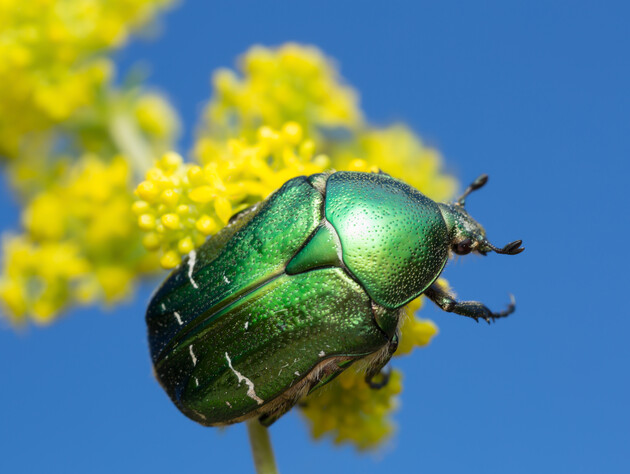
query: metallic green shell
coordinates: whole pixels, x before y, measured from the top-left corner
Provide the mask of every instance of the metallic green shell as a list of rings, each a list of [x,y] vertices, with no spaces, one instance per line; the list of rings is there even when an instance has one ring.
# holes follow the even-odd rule
[[[397,329],[399,313],[397,308],[419,294],[439,275],[446,260],[445,225],[435,204],[410,187],[384,174],[337,173],[292,179],[266,201],[236,217],[232,223],[184,260],[153,296],[146,314],[151,354],[158,379],[178,408],[193,420],[205,425],[230,423],[271,403],[310,374],[322,361],[343,356],[346,364],[375,352],[387,345]],[[311,386],[323,385],[334,376],[332,372]]]
[[[436,203],[408,185],[385,174],[339,172],[329,176],[326,189],[326,217],[337,231],[341,242],[344,263],[364,287],[371,298],[379,304],[388,308],[397,308],[417,297],[431,285],[440,274],[448,259],[448,231],[440,210]]]

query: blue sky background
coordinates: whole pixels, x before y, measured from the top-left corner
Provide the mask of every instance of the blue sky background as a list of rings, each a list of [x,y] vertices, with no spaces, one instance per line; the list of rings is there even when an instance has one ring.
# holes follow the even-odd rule
[[[403,119],[444,155],[447,167],[464,185],[484,171],[491,176],[487,187],[470,198],[467,208],[482,222],[495,245],[522,238],[527,251],[519,256],[466,257],[450,264],[444,273],[461,298],[482,300],[492,308],[502,309],[512,292],[517,297],[517,313],[493,326],[447,314],[428,304],[422,315],[433,319],[442,331],[430,346],[394,363],[406,373],[396,436],[378,454],[357,454],[353,448],[312,441],[301,417],[295,412],[276,422],[271,431],[281,472],[570,473],[630,473],[630,381],[628,376],[630,319],[627,300],[629,230],[627,200],[630,147],[630,8],[626,2],[520,2],[328,1],[298,2],[226,0],[207,2],[190,0],[164,17],[162,36],[151,42],[135,42],[117,56],[123,71],[140,60],[151,66],[150,84],[167,93],[181,112],[187,131],[180,150],[190,149],[195,124],[209,95],[209,73],[219,66],[230,66],[252,44],[278,45],[289,40],[317,45],[340,63],[343,76],[360,92],[367,118],[381,126]],[[222,430],[199,427],[178,412],[152,378],[144,327],[144,309],[153,285],[145,285],[134,300],[112,311],[78,310],[48,329],[32,328],[22,333],[0,328],[0,472],[251,472],[252,466],[244,425]],[[15,228],[18,220],[16,206],[2,183],[2,230]]]

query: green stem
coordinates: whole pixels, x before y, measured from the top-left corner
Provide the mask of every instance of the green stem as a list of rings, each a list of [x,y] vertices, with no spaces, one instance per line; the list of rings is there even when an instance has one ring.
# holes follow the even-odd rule
[[[251,419],[246,422],[254,461],[257,474],[276,474],[278,473],[268,431],[257,419]]]
[[[116,146],[130,163],[136,177],[139,181],[143,179],[146,173],[153,163],[153,157],[149,145],[139,129],[137,123],[127,114],[123,112],[118,113],[114,112],[110,118],[109,127],[111,136]]]

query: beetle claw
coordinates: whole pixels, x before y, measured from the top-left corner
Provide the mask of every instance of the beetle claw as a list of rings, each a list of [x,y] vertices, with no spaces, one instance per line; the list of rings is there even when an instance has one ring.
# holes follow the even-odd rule
[[[507,244],[502,248],[501,252],[507,254],[511,255],[515,255],[520,253],[525,250],[522,246],[521,248],[522,240],[518,240]]]
[[[387,367],[389,368],[385,371],[380,371],[376,374],[372,375],[366,375],[365,380],[368,385],[371,389],[380,389],[384,387],[388,384],[391,374],[391,368]],[[375,375],[380,375],[382,379],[380,382],[376,382],[373,380]]]
[[[492,313],[492,315],[491,316],[494,322],[495,318],[500,318],[505,317],[509,315],[514,312],[516,307],[515,303],[515,299],[513,295],[511,293],[510,296],[510,302],[507,307],[506,310],[496,313]]]

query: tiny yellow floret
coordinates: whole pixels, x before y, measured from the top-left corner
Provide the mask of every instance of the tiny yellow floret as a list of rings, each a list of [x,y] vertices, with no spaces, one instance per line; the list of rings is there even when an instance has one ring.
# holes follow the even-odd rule
[[[217,223],[208,215],[203,215],[197,220],[196,224],[196,228],[205,235],[209,235],[214,233],[217,231],[218,227]]]
[[[138,218],[138,225],[142,230],[146,231],[153,230],[155,227],[156,222],[155,217],[155,216],[151,214],[146,213],[141,215]]]
[[[177,204],[179,197],[177,193],[172,189],[165,189],[161,194],[161,199],[162,203],[168,206],[173,207]]]
[[[180,254],[187,254],[192,251],[195,247],[191,237],[187,236],[179,241],[178,244],[178,249]]]
[[[173,268],[179,264],[181,259],[180,255],[176,251],[172,250],[165,253],[160,259],[160,263],[163,268],[168,269]]]
[[[172,230],[178,229],[180,225],[180,220],[178,215],[173,213],[168,213],[170,214],[165,214],[161,216],[161,221],[165,228]]]
[[[137,193],[140,198],[150,203],[154,202],[159,194],[159,188],[155,185],[153,181],[144,181],[138,185],[137,189]]]

